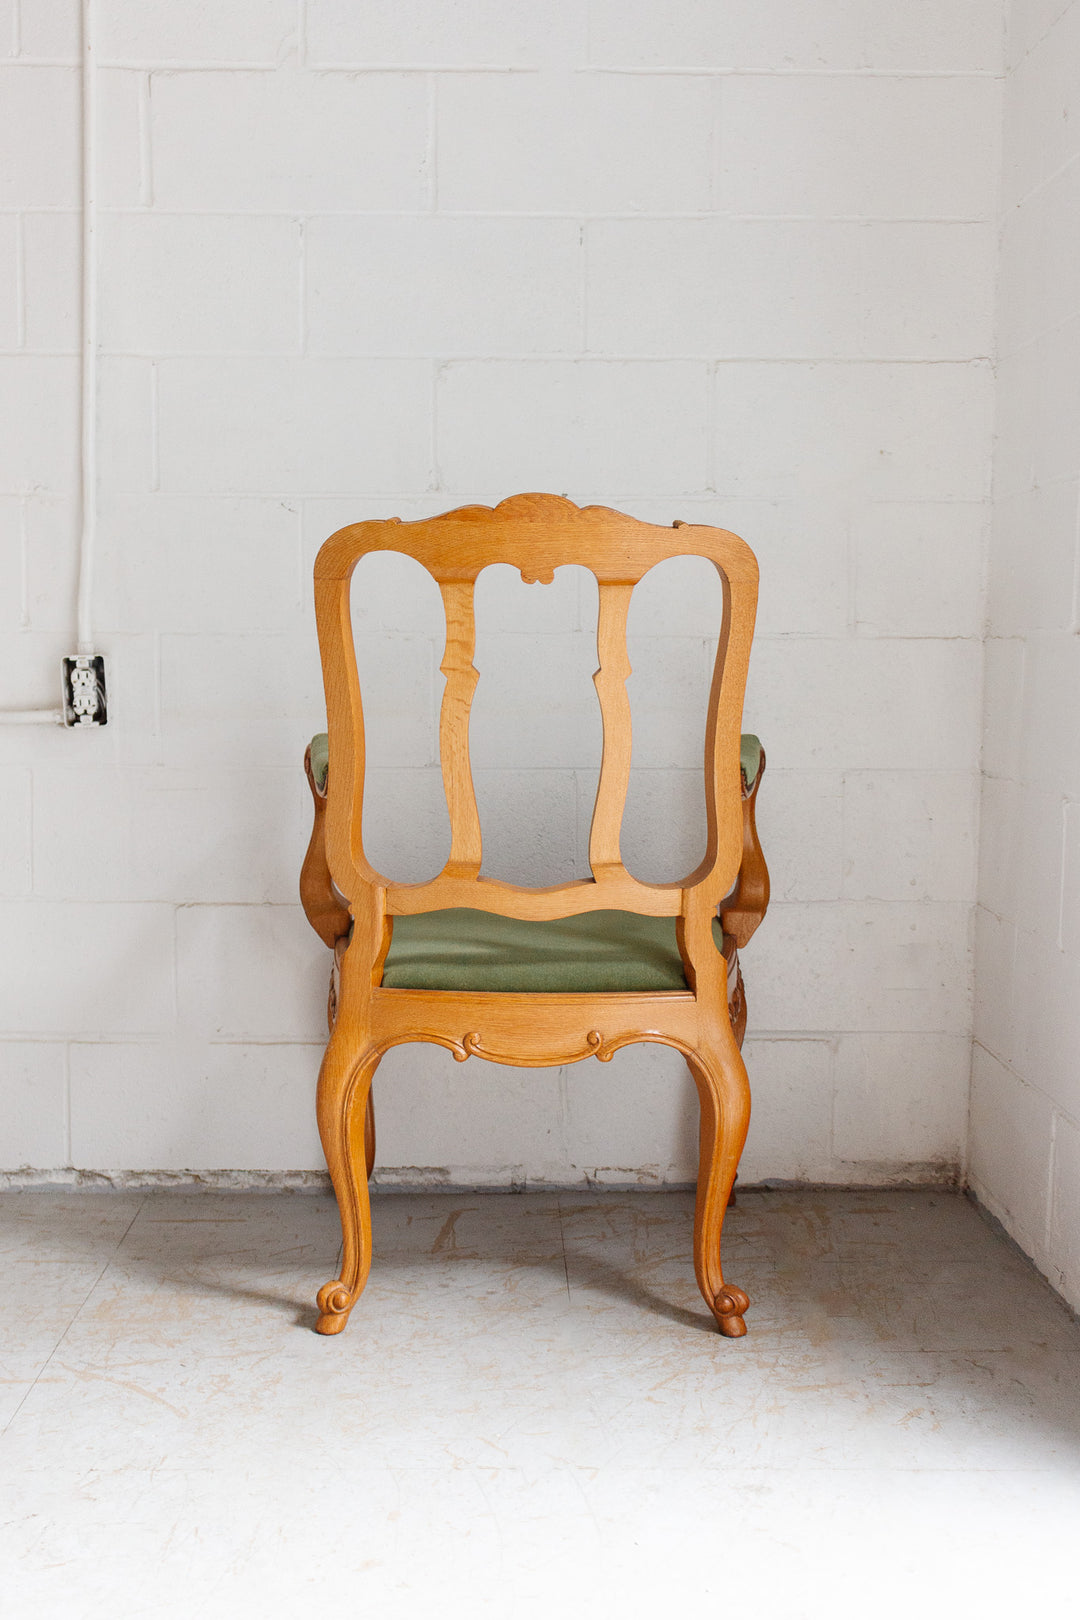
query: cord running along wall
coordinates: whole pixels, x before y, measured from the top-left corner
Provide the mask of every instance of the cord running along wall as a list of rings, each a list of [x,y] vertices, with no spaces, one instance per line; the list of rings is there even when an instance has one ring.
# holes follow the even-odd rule
[[[82,0],[82,254],[81,258],[82,298],[80,503],[81,521],[77,607],[77,656],[64,660],[65,686],[70,692],[68,723],[92,723],[95,712],[104,721],[103,667],[95,662],[92,622],[92,607],[97,491],[97,346],[96,162],[97,111],[94,24],[94,0]],[[0,710],[0,724],[65,724],[65,708],[34,708],[21,710]]]

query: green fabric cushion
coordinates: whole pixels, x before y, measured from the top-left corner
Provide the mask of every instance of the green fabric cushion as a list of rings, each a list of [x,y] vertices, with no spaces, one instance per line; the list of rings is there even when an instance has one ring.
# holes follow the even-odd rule
[[[328,770],[329,748],[328,734],[322,733],[312,737],[310,748],[310,759],[313,778],[320,793],[325,792]]]
[[[676,940],[676,920],[612,910],[595,911],[552,921],[524,921],[472,909],[456,908],[396,918],[382,981],[384,988],[467,991],[585,993],[687,990],[687,986]],[[718,919],[712,927],[718,951],[722,946],[722,930]]]
[[[743,734],[741,738],[740,753],[740,762],[742,771],[745,777],[748,791],[752,789],[761,764],[762,746],[758,737],[752,734]]]

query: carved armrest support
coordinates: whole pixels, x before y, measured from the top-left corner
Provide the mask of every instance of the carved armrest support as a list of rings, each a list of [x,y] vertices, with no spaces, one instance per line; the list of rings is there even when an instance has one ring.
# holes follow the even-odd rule
[[[312,765],[312,748],[309,744],[304,757],[304,766],[314,804],[314,823],[300,878],[300,898],[309,923],[326,945],[331,948],[350,931],[352,920],[346,905],[333,884],[326,857],[325,844],[325,827],[327,775],[320,770],[321,782],[317,778]]]
[[[769,903],[770,887],[768,870],[756,829],[756,799],[765,767],[765,750],[759,749],[757,769],[750,781],[745,764],[743,770],[743,857],[735,887],[721,904],[720,915],[724,933],[731,936],[740,949],[746,945],[763,919]]]

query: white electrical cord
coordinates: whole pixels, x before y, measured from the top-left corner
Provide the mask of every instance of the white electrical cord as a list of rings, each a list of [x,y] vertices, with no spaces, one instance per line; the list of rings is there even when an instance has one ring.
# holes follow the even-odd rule
[[[82,153],[83,157],[82,238],[81,507],[82,511],[77,614],[77,653],[84,655],[93,654],[92,599],[97,483],[97,271],[95,233],[96,223],[96,80],[94,57],[93,0],[82,0]],[[64,724],[64,712],[59,709],[0,710],[0,724]]]
[[[82,518],[77,613],[77,651],[80,655],[93,654],[92,615],[92,596],[97,507],[97,364],[96,137],[97,131],[93,15],[94,0],[83,0],[82,39],[82,142],[83,146],[82,247],[81,493]]]

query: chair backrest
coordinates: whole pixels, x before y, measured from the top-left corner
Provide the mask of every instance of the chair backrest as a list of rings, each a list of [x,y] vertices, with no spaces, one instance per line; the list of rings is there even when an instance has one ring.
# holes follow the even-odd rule
[[[742,821],[739,753],[743,698],[755,615],[758,571],[753,552],[739,537],[718,528],[678,523],[667,529],[600,507],[584,507],[552,495],[524,494],[494,507],[467,506],[432,519],[402,524],[400,519],[365,521],[340,530],[322,546],[315,565],[316,609],[326,692],[331,767],[328,786],[327,849],[333,879],[350,904],[374,888],[382,912],[389,917],[461,905],[539,921],[599,909],[622,909],[650,915],[706,918],[733,886],[742,856]],[[521,887],[481,876],[481,830],[469,758],[469,715],[476,682],[473,595],[477,575],[491,563],[510,563],[526,582],[550,583],[558,566],[580,563],[595,575],[599,590],[596,685],[603,723],[602,761],[588,847],[592,878],[543,888]],[[363,849],[364,725],[351,622],[350,578],[360,556],[382,549],[403,552],[425,566],[439,585],[446,615],[445,684],[440,720],[440,755],[451,829],[451,852],[443,872],[426,883],[396,883],[385,878],[368,863]],[[620,833],[631,762],[631,718],[628,692],[627,613],[634,584],[666,557],[701,555],[714,562],[724,584],[724,606],[706,721],[705,750],[706,854],[697,869],[678,884],[645,884],[628,873],[620,858]]]

